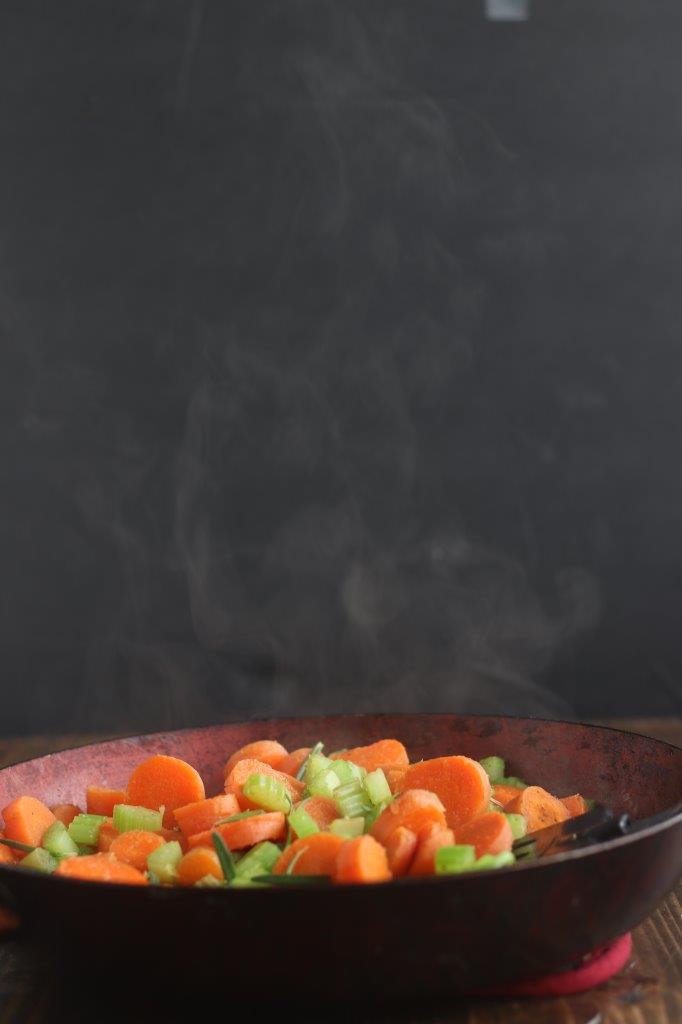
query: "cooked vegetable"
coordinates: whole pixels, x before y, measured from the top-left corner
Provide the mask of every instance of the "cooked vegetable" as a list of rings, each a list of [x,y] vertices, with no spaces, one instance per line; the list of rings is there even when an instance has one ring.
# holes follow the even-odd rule
[[[57,820],[62,822],[67,828],[75,816],[82,813],[80,808],[73,804],[64,803],[52,806],[50,809]]]
[[[352,748],[332,754],[332,760],[345,760],[350,761],[370,772],[380,768],[407,766],[409,761],[406,749],[402,743],[394,739],[385,739],[366,746]]]
[[[560,798],[560,800],[568,812],[569,817],[575,817],[587,812],[588,808],[587,802],[585,800],[579,793],[571,796]]]
[[[129,831],[137,831],[160,832],[163,826],[162,824],[164,816],[163,810],[151,810],[145,806],[135,806],[127,804],[116,804],[113,810],[113,824],[120,834]]]
[[[332,821],[329,826],[329,831],[334,834],[346,839],[353,838],[363,834],[365,830],[365,821],[364,817],[358,817],[354,818],[338,818]]]
[[[435,868],[436,874],[454,874],[469,870],[473,867],[476,858],[474,846],[458,844],[450,846],[443,846],[436,851],[435,858]]]
[[[394,877],[399,877],[407,874],[418,846],[418,837],[414,831],[404,826],[399,826],[389,834],[384,844],[386,850],[389,868]]]
[[[203,880],[208,875],[222,882],[225,877],[217,851],[208,847],[197,847],[185,853],[177,863],[176,870],[179,883],[184,886],[192,886]]]
[[[306,810],[306,801],[296,807],[289,815],[289,823],[298,838],[304,838],[320,831],[320,829],[316,822]],[[322,798],[310,798],[313,799],[324,799]]]
[[[230,850],[237,850],[246,848],[267,840],[275,842],[281,841],[284,837],[286,829],[286,818],[281,812],[270,812],[216,826],[214,830],[210,830],[188,838],[189,847],[211,845],[214,835],[218,833]]]
[[[254,775],[264,775],[280,781],[284,786],[293,804],[300,800],[305,788],[303,783],[272,768],[265,763],[254,759],[244,759],[236,763],[225,781],[225,791],[235,795],[242,809],[257,809],[258,805],[251,801],[244,792],[244,784]]]
[[[178,878],[178,867],[183,855],[182,847],[177,840],[171,840],[163,843],[150,853],[147,858],[147,868],[149,872],[154,874],[160,883],[173,884]]]
[[[275,875],[285,874],[291,863],[295,864],[290,874],[313,875],[332,875],[335,868],[337,855],[340,849],[346,841],[340,837],[329,832],[320,832],[304,839],[299,839],[292,843],[280,856],[274,866],[273,871]]]
[[[446,819],[443,805],[440,799],[435,793],[421,789],[408,789],[395,799],[380,815],[371,827],[371,833],[379,842],[384,843],[392,831],[399,826],[404,826],[417,833],[422,826],[434,823],[446,828]]]
[[[127,793],[123,790],[97,786],[89,786],[86,790],[86,807],[87,813],[101,815],[105,817],[112,817],[115,804],[125,804],[127,801]]]
[[[142,871],[146,870],[148,857],[161,846],[165,845],[165,840],[160,836],[150,831],[135,830],[124,832],[114,839],[110,847],[110,852],[120,861],[128,864]]]
[[[131,866],[120,862],[110,853],[95,853],[95,854],[64,859],[59,864],[55,872],[56,875],[83,880],[143,885],[148,884],[144,874]]]
[[[58,859],[45,849],[38,847],[24,857],[21,863],[23,867],[45,873],[53,873],[57,867],[59,862]]]
[[[174,809],[205,799],[204,784],[199,774],[193,767],[183,760],[165,755],[156,755],[146,760],[133,771],[127,787],[127,803],[155,810],[164,809],[163,825],[170,827],[175,825]]]
[[[492,784],[496,784],[501,783],[505,770],[505,763],[502,758],[495,756],[492,756],[481,759],[480,763],[486,772]]]
[[[308,756],[313,748],[307,747],[302,747],[286,755],[277,767],[278,770],[293,777],[298,779],[302,777],[298,774],[304,766]]]
[[[5,837],[32,846],[39,846],[46,831],[56,820],[55,816],[43,802],[31,796],[19,796],[2,810]]]
[[[497,854],[511,850],[513,835],[510,823],[506,815],[498,812],[489,812],[462,826],[457,833],[457,842],[466,845],[474,845],[476,857],[479,858],[486,854]]]
[[[478,762],[460,755],[425,760],[409,767],[398,786],[400,792],[412,789],[426,790],[436,794],[444,806],[448,826],[456,830],[466,822],[485,812],[490,804],[491,794],[491,786],[487,774]]]
[[[435,874],[435,858],[437,851],[443,847],[454,845],[455,837],[452,830],[436,824],[429,824],[421,828],[417,836],[418,841],[416,851],[412,859],[408,872],[412,876],[426,876]]]
[[[43,836],[42,847],[54,857],[60,859],[67,856],[73,856],[78,855],[78,848],[77,844],[69,834],[65,826],[60,820],[56,820],[48,829]]]
[[[174,812],[177,823],[184,836],[188,837],[212,828],[218,822],[239,813],[239,804],[234,794],[229,793],[195,802],[176,808]]]
[[[283,781],[270,775],[259,773],[254,773],[248,777],[242,788],[243,795],[252,803],[259,807],[268,811],[279,811],[287,814],[291,811],[293,801]]]
[[[271,740],[262,740],[247,744],[234,752],[225,764],[223,776],[225,779],[240,760],[257,760],[275,769],[282,770],[281,765],[284,759],[289,756],[285,747],[277,741]]]
[[[565,820],[569,817],[569,813],[561,801],[539,786],[530,786],[522,790],[514,800],[504,806],[507,813],[521,814],[526,820],[528,832],[533,832]]]
[[[335,882],[343,884],[384,882],[390,880],[391,876],[385,848],[370,835],[365,835],[354,839],[346,841],[340,848],[336,857],[333,876]]]
[[[74,818],[68,828],[68,834],[75,843],[80,845],[97,846],[101,826],[106,820],[105,816],[92,814],[80,814]]]

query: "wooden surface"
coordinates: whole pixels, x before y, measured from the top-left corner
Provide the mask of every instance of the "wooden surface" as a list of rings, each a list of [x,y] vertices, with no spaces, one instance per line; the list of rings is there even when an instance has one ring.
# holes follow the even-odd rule
[[[634,954],[626,969],[603,988],[569,998],[554,1000],[472,1001],[426,1006],[359,1007],[350,1014],[346,1008],[327,1008],[321,1017],[318,1006],[310,1017],[296,1013],[299,1020],[331,1021],[380,1022],[403,1024],[680,1024],[682,1017],[682,884],[634,933]],[[19,940],[9,940],[0,945],[0,1024],[50,1024],[58,1020],[133,1020],[142,1019],[128,1002],[123,1018],[117,1009],[108,1017],[104,999],[93,1017],[91,1004],[86,1016],[80,1017],[73,1001],[74,992],[60,993],[60,979],[37,972]],[[90,736],[0,738],[0,765],[99,738]],[[607,723],[660,738],[682,746],[682,719],[627,719]],[[172,1010],[163,1009],[163,1020],[175,1019]],[[178,1018],[187,1019],[185,1008],[178,1008]],[[158,1018],[145,1012],[147,1022]]]

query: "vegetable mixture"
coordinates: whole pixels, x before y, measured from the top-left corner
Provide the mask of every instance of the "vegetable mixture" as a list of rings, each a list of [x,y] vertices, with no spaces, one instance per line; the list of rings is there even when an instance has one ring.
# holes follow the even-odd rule
[[[495,756],[478,761],[458,754],[411,763],[402,742],[386,738],[370,745],[326,754],[322,743],[290,752],[275,740],[254,741],[234,752],[225,765],[224,792],[207,798],[200,774],[184,760],[160,754],[148,758],[133,771],[125,791],[92,784],[86,791],[86,811],[70,803],[49,807],[33,796],[20,796],[3,809],[4,832],[0,833],[0,862],[71,878],[142,885],[233,887],[299,885],[326,880],[336,884],[385,882],[403,876],[445,875],[511,866],[516,860],[511,846],[516,838],[584,812],[588,803],[579,795],[557,798],[542,788],[505,775],[505,761]]]

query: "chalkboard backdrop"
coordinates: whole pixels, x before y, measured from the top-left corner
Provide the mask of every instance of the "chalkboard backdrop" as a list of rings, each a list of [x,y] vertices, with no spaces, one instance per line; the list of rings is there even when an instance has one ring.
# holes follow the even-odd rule
[[[680,710],[682,655],[682,258],[682,6],[674,0],[536,0],[526,21],[490,21],[481,0],[132,0],[44,3],[8,0],[0,12],[0,329],[2,340],[2,732],[157,728],[251,714],[377,708],[469,709],[547,714],[672,713]]]

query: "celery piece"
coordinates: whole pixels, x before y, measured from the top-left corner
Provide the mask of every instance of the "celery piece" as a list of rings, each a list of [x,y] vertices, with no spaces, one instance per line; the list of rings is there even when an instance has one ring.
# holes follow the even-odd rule
[[[157,876],[160,882],[169,884],[174,882],[177,878],[177,866],[183,855],[179,841],[172,840],[158,847],[147,856],[147,869]]]
[[[222,882],[213,875],[207,874],[194,884],[194,887],[203,888],[220,888],[224,887],[224,882]]]
[[[511,866],[515,865],[515,858],[513,853],[509,851],[505,851],[497,854],[485,854],[476,860],[474,864],[470,867],[470,870],[484,870],[493,869]]]
[[[333,767],[327,767],[315,775],[308,784],[308,789],[311,795],[322,796],[333,799],[335,791],[340,787],[340,780]]]
[[[526,819],[522,814],[509,813],[505,815],[511,827],[513,838],[515,840],[521,838],[526,835],[527,829],[527,824]]]
[[[471,845],[453,845],[440,847],[435,853],[435,866],[437,874],[455,874],[470,870],[475,862],[475,847]]]
[[[324,745],[322,742],[318,741],[311,749],[309,753],[300,765],[295,777],[299,782],[307,778],[307,772],[310,760],[310,758],[318,755],[322,752]]]
[[[504,777],[500,778],[496,784],[504,785],[513,787],[521,789],[527,788],[527,783],[517,777],[511,776],[509,777]]]
[[[91,814],[78,814],[72,821],[68,827],[68,833],[71,839],[78,845],[84,844],[90,846],[97,846],[99,839],[100,826],[106,821],[106,816]]]
[[[43,836],[42,844],[43,848],[58,859],[70,856],[78,855],[79,850],[76,843],[69,834],[65,825],[61,821],[57,820],[47,829]]]
[[[376,806],[391,798],[392,794],[384,773],[380,767],[372,772],[368,773],[364,781],[365,789],[372,805]]]
[[[217,832],[212,832],[211,837],[218,857],[225,881],[229,882],[234,879],[236,872],[235,862],[230,851],[221,835]]]
[[[367,808],[367,796],[364,788],[362,784],[356,780],[356,781],[337,787],[334,792],[334,798],[341,817],[348,818],[353,818],[363,815]]]
[[[329,829],[331,833],[348,839],[355,838],[363,834],[365,829],[365,820],[363,816],[352,818],[340,818],[335,820],[330,824]]]
[[[41,848],[36,848],[21,860],[21,866],[43,873],[53,873],[58,865],[58,860],[50,853],[46,850]]]
[[[236,866],[236,875],[233,882],[239,879],[251,878],[257,875],[270,872],[274,866],[280,855],[280,848],[268,840],[255,846],[244,855]]]
[[[366,810],[364,815],[365,821],[365,829],[368,833],[376,820],[391,802],[391,800],[387,800]]]
[[[364,781],[367,773],[363,768],[349,761],[341,759],[331,761],[334,771],[342,785],[355,781]]]
[[[145,807],[123,804],[116,804],[113,810],[113,826],[121,833],[136,830],[159,832],[163,826],[163,809],[152,810]]]
[[[147,875],[148,883],[151,885],[161,885],[161,879],[153,872],[148,870]]]
[[[293,830],[296,834],[298,838],[304,838],[320,831],[316,822],[305,809],[305,802],[293,810],[289,816],[289,822]]]
[[[230,823],[241,820],[247,819],[254,816],[261,815],[266,812],[262,809],[252,809],[244,811],[232,815],[226,818],[216,821],[214,826]]]
[[[249,776],[243,786],[243,793],[250,801],[269,811],[278,811],[286,814],[290,812],[292,804],[291,798],[285,785],[281,780],[269,775],[256,773]]]
[[[491,783],[495,784],[502,783],[505,770],[505,763],[503,759],[497,756],[490,756],[483,759],[479,762],[486,772]]]
[[[320,753],[312,753],[308,755],[305,765],[303,780],[308,787],[315,778],[318,775],[324,770],[332,767],[333,763],[330,759]]]

